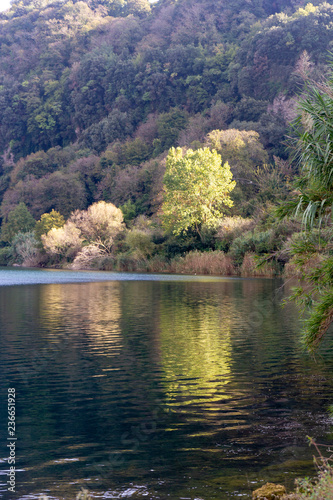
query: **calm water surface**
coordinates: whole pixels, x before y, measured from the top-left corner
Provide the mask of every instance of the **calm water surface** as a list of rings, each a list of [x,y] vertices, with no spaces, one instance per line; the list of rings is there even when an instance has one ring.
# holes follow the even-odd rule
[[[280,302],[285,292],[281,281],[266,279],[234,279],[103,273],[0,269],[0,437],[0,497],[15,499],[35,499],[45,492],[50,498],[73,499],[82,486],[97,498],[219,500],[251,497],[251,491],[267,481],[280,482],[291,488],[295,477],[313,474],[312,451],[308,446],[306,436],[311,435],[321,442],[332,443],[332,424],[327,409],[333,402],[333,371],[332,338],[328,338],[315,361],[301,350],[300,325],[296,311],[290,305],[281,310]],[[16,494],[9,494],[6,487],[8,464],[6,400],[8,387],[15,387],[17,396]]]

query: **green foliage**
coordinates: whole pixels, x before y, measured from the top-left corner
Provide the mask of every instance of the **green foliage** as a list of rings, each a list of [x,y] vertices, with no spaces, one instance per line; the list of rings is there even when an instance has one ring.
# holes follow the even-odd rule
[[[157,125],[158,137],[153,143],[154,147],[154,155],[156,156],[164,151],[169,149],[175,145],[177,141],[180,131],[185,128],[187,121],[188,117],[186,113],[177,109],[173,109],[168,113],[161,114],[157,121]]]
[[[252,130],[250,131],[230,129],[228,130],[214,130],[207,135],[206,140],[206,145],[216,150],[229,165],[237,184],[236,190],[231,197],[239,204],[240,199],[245,200],[253,197],[257,190],[257,179],[256,174],[259,167],[263,167],[268,161],[268,156],[263,147],[259,139],[259,134]]]
[[[152,235],[145,231],[138,229],[134,228],[126,234],[126,242],[130,249],[132,253],[143,258],[147,258],[152,256],[155,249],[155,245],[152,240]]]
[[[123,214],[125,224],[126,223],[127,224],[137,216],[137,210],[136,206],[131,200],[127,200],[120,208]]]
[[[108,148],[112,153],[113,164],[122,168],[138,166],[178,145],[201,148],[206,134],[213,130],[231,128],[253,130],[260,134],[260,141],[267,151],[285,157],[286,152],[282,143],[289,117],[288,105],[277,107],[276,100],[283,96],[289,99],[300,85],[299,70],[301,54],[306,50],[309,56],[309,70],[314,78],[323,72],[324,55],[332,39],[333,9],[329,4],[309,8],[289,0],[266,2],[238,0],[230,5],[221,0],[204,0],[150,3],[146,0],[32,1],[14,1],[12,8],[0,17],[1,45],[0,64],[2,71],[0,81],[0,155],[11,153],[16,165],[6,161],[1,171],[0,200],[4,197],[5,215],[20,201],[25,202],[36,218],[53,208],[67,216],[73,209],[84,209],[101,197],[96,187],[104,178],[105,158],[99,163],[100,171],[82,172],[71,164],[78,159],[77,148],[89,148],[87,155],[100,155]],[[228,161],[237,181],[238,203],[240,199],[252,197],[254,192],[253,168],[268,163],[257,146],[257,158],[251,156],[258,138],[251,143],[243,138],[247,146],[234,152],[224,145],[223,162]],[[79,196],[65,195],[73,200],[68,204],[60,195],[60,183],[52,190],[55,173],[62,175],[68,185],[73,184]],[[153,210],[145,182],[139,210]],[[30,202],[24,189],[34,192]],[[118,201],[123,205],[129,197],[135,202],[132,195]],[[75,180],[69,176],[74,173],[80,173]]]
[[[239,52],[237,59],[241,69],[235,74],[241,95],[258,99],[273,100],[277,94],[287,88],[294,90],[296,86],[300,84],[300,78],[290,69],[295,67],[300,56],[304,50],[311,54],[313,61],[324,63],[327,56],[328,45],[331,38],[330,31],[330,26],[333,16],[332,4],[323,3],[319,6],[305,15],[294,14],[288,15],[282,12],[276,14],[263,21],[259,30],[250,34]]]
[[[53,209],[50,213],[46,213],[41,216],[40,220],[36,222],[35,228],[34,232],[38,241],[41,242],[41,236],[48,233],[52,228],[60,228],[65,224],[65,220],[63,216],[58,212]]]
[[[273,203],[290,198],[289,184],[294,172],[287,172],[280,160],[271,166],[273,154],[287,159],[284,137],[294,111],[294,94],[302,87],[301,74],[308,74],[316,82],[325,71],[325,54],[332,41],[333,11],[331,2],[313,7],[289,0],[261,1],[237,0],[228,4],[222,0],[160,1],[152,5],[146,0],[93,0],[53,2],[49,0],[15,0],[10,10],[0,15],[1,48],[0,59],[0,199],[5,235],[8,215],[22,202],[38,222],[36,229],[37,239],[50,228],[54,237],[50,245],[64,253],[51,253],[55,260],[72,259],[85,244],[84,266],[102,250],[91,238],[59,231],[62,221],[45,223],[44,214],[56,211],[67,219],[74,210],[84,212],[98,200],[121,206],[125,222],[130,223],[140,214],[153,215],[161,213],[166,154],[170,148],[180,146],[191,148],[179,161],[175,178],[170,173],[170,155],[165,180],[169,185],[163,207],[165,228],[178,234],[166,238],[151,232],[152,243],[159,240],[167,257],[193,249],[205,250],[217,246],[226,251],[240,234],[238,226],[215,237],[215,226],[222,214],[256,217]],[[296,207],[309,222],[329,216],[331,199],[322,189],[323,184],[305,172],[296,189],[303,195],[285,203],[284,214]],[[225,165],[210,175],[200,164],[199,157],[205,145],[218,151]],[[327,93],[324,115],[314,124],[318,133],[325,122],[327,129],[319,141],[323,156],[330,142],[329,118],[333,110]],[[256,232],[272,231],[268,248],[275,248],[284,241],[283,227],[280,235],[265,222]],[[227,172],[227,162],[237,185],[230,195],[231,177],[226,191],[219,186],[221,172]],[[189,152],[196,166],[191,173],[201,181],[190,183]],[[255,248],[261,246],[257,240],[239,246]],[[207,155],[204,164],[215,165]],[[317,95],[317,109],[323,105]],[[176,183],[180,193],[176,198]]]
[[[305,284],[294,288],[294,294],[290,297],[297,302],[303,312],[307,312],[304,322],[304,341],[307,347],[312,350],[316,349],[319,345],[330,326],[333,320],[333,274],[332,239],[332,229],[325,231],[320,230],[305,231],[294,236],[288,244],[289,252],[292,257],[291,261],[298,271],[300,277]]]
[[[247,122],[257,122],[260,118],[263,113],[266,112],[268,103],[267,101],[257,100],[250,97],[243,97],[240,101],[236,106],[234,112],[234,119]]]
[[[306,319],[304,332],[306,345],[311,349],[317,348],[333,320],[333,263],[331,242],[324,239],[313,230],[317,226],[330,229],[333,200],[333,184],[331,159],[333,152],[333,124],[332,120],[333,100],[333,77],[331,76],[325,83],[318,85],[310,83],[306,94],[299,103],[300,113],[295,125],[298,136],[295,145],[295,155],[298,161],[301,172],[301,176],[298,181],[294,199],[283,205],[279,212],[280,216],[284,216],[292,214],[301,215],[304,226],[307,230],[298,238],[292,242],[290,250],[293,257],[293,262],[305,281],[306,285],[298,287],[292,296],[303,309],[307,309],[310,313]],[[316,236],[318,241],[313,241]]]
[[[117,165],[123,167],[123,166],[132,165],[138,166],[149,158],[151,153],[151,147],[146,143],[139,138],[135,138],[137,139],[125,141],[123,144],[119,142],[114,143],[105,153],[109,163]]]
[[[323,453],[331,451],[329,447],[323,449],[323,445],[318,445],[312,438],[308,437],[310,444],[315,446],[318,456],[314,458],[318,473],[316,479],[305,478],[297,481],[297,489],[296,496],[297,500],[333,500],[333,477],[332,456],[325,457]]]
[[[176,235],[194,228],[201,238],[201,229],[203,225],[214,226],[223,215],[223,210],[227,207],[233,206],[229,194],[235,186],[228,163],[222,164],[221,156],[215,151],[211,151],[207,148],[194,151],[190,149],[183,155],[181,148],[171,148],[167,157],[166,170],[164,177],[164,186],[165,192],[164,196],[162,221],[165,228]]]
[[[331,158],[333,153],[333,123],[331,118],[333,110],[333,97],[331,93],[333,86],[333,75],[324,87],[317,87],[313,84],[309,89],[307,95],[300,103],[301,113],[295,125],[300,131],[299,137],[296,147],[295,155],[303,172],[303,177],[297,185],[301,192],[298,198],[296,213],[302,213],[304,223],[313,226],[315,219],[322,220],[331,210],[333,202],[333,184]]]
[[[1,230],[1,240],[9,243],[13,240],[14,236],[20,232],[28,232],[32,230],[35,226],[35,222],[26,205],[22,202],[17,205],[15,209],[9,212],[7,219],[2,225]]]
[[[246,253],[252,252],[258,255],[267,254],[275,250],[275,246],[272,240],[272,230],[259,232],[255,231],[251,231],[247,232],[243,235],[236,238],[232,243],[230,247],[230,254],[234,259],[237,265],[241,265],[241,264]]]
[[[238,216],[234,217],[225,217],[220,223],[217,229],[215,238],[216,240],[216,248],[225,252],[228,252],[233,241],[234,240],[239,237],[243,234],[248,232],[250,229],[254,228],[255,223],[253,219],[245,219],[241,217]]]
[[[12,264],[13,262],[13,258],[12,247],[10,246],[6,246],[1,248],[0,249],[0,266],[7,266]]]

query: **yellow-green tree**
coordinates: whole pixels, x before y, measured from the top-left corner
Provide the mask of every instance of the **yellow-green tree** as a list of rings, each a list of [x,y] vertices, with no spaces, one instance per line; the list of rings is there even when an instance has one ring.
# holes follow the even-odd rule
[[[191,228],[195,230],[201,238],[201,229],[203,225],[213,227],[223,215],[225,207],[231,207],[233,203],[229,195],[234,188],[236,184],[232,179],[232,174],[228,163],[222,164],[222,158],[216,151],[205,148],[194,151],[190,149],[184,154],[181,148],[171,148],[167,157],[166,170],[164,177],[164,201],[162,207],[162,222],[165,229],[177,235],[187,231]]]
[[[58,212],[52,209],[50,213],[45,213],[41,216],[40,220],[36,222],[35,229],[34,229],[36,237],[38,242],[41,242],[41,236],[48,233],[52,228],[60,228],[64,226],[65,220],[63,216]]]

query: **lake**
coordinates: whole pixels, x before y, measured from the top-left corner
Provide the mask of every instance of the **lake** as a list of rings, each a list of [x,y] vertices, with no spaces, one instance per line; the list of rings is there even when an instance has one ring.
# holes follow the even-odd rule
[[[95,498],[221,500],[232,498],[251,498],[251,491],[268,481],[279,482],[291,489],[295,478],[313,473],[313,450],[308,445],[307,434],[322,443],[332,443],[332,421],[327,410],[333,402],[333,372],[332,335],[327,339],[315,360],[303,351],[300,334],[301,325],[293,305],[281,306],[281,301],[288,293],[280,279],[249,279],[47,270],[1,269],[0,274],[0,365],[1,369],[0,392],[0,497],[8,499],[38,499],[42,492],[55,499],[73,499],[83,486]],[[7,491],[8,456],[7,404],[8,388],[16,388],[15,494]]]

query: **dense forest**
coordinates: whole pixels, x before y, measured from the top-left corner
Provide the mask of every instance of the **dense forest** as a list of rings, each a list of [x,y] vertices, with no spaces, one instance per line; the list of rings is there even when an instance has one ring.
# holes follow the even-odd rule
[[[207,135],[215,130],[226,131],[220,142],[223,161],[229,161],[237,186],[233,196],[236,201],[232,215],[251,216],[257,206],[250,202],[259,193],[263,200],[276,196],[269,184],[277,183],[282,196],[286,188],[284,179],[290,175],[285,137],[288,124],[295,116],[295,97],[301,90],[305,73],[314,78],[324,74],[333,37],[333,6],[328,3],[315,5],[292,1],[239,0],[232,2],[201,0],[164,0],[151,4],[146,0],[89,0],[85,1],[13,0],[11,10],[0,14],[0,127],[1,175],[0,190],[1,214],[3,221],[20,202],[24,202],[35,219],[54,208],[67,218],[73,210],[86,208],[96,201],[103,200],[130,207],[128,217],[157,214],[161,201],[161,191],[165,157],[170,147],[176,146],[197,148],[208,143]]]
[[[272,275],[294,270],[290,248],[297,234],[303,232],[300,217],[281,221],[276,215],[276,207],[294,197],[300,165],[290,152],[291,125],[299,113],[298,104],[311,82],[320,82],[330,74],[330,52],[333,41],[333,2],[282,0],[159,0],[151,4],[146,0],[13,0],[11,8],[0,14],[0,185],[1,234],[0,264],[49,265],[64,266],[74,263],[78,268],[96,264],[99,268],[162,271],[257,274]],[[232,171],[223,211],[215,209],[214,225],[198,214],[183,226],[170,216],[166,223],[167,202],[185,208],[181,196],[166,199],[166,180],[171,187],[177,180],[172,172],[187,170],[191,158],[213,158]],[[104,238],[98,232],[107,226],[108,213],[117,217],[114,226]],[[270,257],[260,268],[256,267],[254,256]],[[184,193],[197,189],[183,183]],[[223,197],[223,184],[214,187]]]

